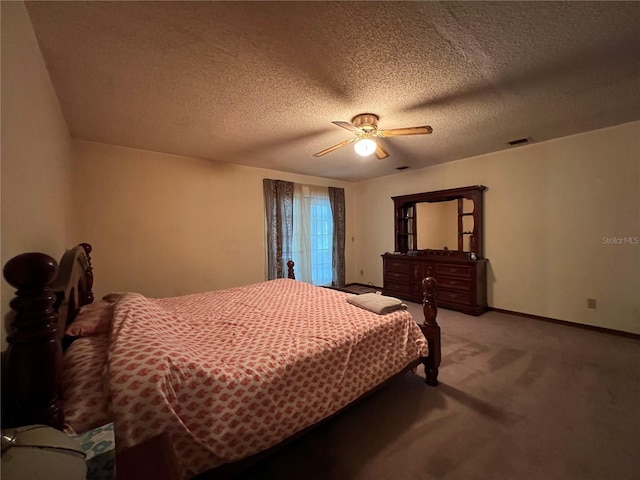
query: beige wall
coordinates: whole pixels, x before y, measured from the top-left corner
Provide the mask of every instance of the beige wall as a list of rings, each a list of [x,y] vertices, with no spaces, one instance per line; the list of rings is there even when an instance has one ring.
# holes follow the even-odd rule
[[[70,175],[69,134],[30,23],[24,4],[20,2],[1,2],[1,64],[1,260],[3,265],[14,255],[28,251],[36,251],[48,253],[58,260],[67,244],[69,225]],[[3,279],[1,293],[2,317],[4,318],[14,291]],[[2,334],[2,350],[6,347],[3,321]]]
[[[358,281],[382,285],[381,253],[393,250],[393,206],[390,196],[479,184],[486,185],[485,200],[485,255],[489,260],[489,305],[499,308],[631,332],[640,333],[640,246],[636,240],[640,235],[640,121],[623,125],[395,175],[355,185],[356,211],[356,268]],[[631,237],[631,243],[606,244],[606,239]],[[587,298],[596,298],[597,310],[586,309]]]
[[[353,278],[351,233],[352,203],[351,185],[326,179],[290,174],[199,159],[81,141],[73,141],[74,157],[75,243],[86,241],[94,246],[95,291],[97,296],[112,291],[138,291],[148,296],[171,296],[224,288],[263,281],[265,276],[264,210],[262,179],[271,178],[325,186],[330,185],[345,188],[347,220],[347,280]]]

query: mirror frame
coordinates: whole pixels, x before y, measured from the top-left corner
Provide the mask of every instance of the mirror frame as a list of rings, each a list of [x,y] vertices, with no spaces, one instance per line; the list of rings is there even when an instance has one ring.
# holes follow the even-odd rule
[[[404,254],[462,256],[469,258],[471,252],[475,253],[476,258],[482,258],[484,253],[483,246],[483,192],[488,188],[482,185],[478,185],[435,191],[391,197],[394,202],[395,222],[394,228],[395,234],[395,251]],[[473,201],[474,207],[472,213],[465,213],[461,211],[461,202],[459,202],[458,219],[458,250],[446,249],[442,250],[432,249],[417,250],[417,230],[418,220],[415,206],[419,203],[433,203],[453,200],[466,199]],[[472,215],[474,224],[472,231],[468,232],[463,231],[463,223],[462,218],[466,215]],[[463,235],[471,235],[470,244],[470,251],[462,251]]]

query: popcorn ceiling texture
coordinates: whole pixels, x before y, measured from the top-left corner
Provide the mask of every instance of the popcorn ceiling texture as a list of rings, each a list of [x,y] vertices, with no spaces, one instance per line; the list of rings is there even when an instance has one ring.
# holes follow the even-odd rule
[[[507,141],[525,137],[541,141],[640,119],[640,60],[640,2],[180,2],[25,2],[71,134],[74,138],[350,181],[358,181],[396,173],[399,166],[421,167],[509,148]],[[380,116],[380,129],[431,124],[434,134],[383,140],[391,156],[384,160],[358,157],[349,146],[317,159],[311,154],[349,138],[350,133],[329,123],[333,120],[349,121],[356,114],[370,112]]]

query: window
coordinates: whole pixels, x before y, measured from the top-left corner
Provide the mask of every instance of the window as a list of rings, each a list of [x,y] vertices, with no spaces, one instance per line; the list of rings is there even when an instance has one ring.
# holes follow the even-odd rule
[[[290,259],[295,262],[296,279],[318,285],[344,285],[344,240],[345,234],[344,189],[336,187],[318,187],[277,180],[264,179],[266,252],[267,256],[267,279],[279,278],[286,275],[285,263]]]
[[[293,207],[293,247],[292,254],[295,264],[296,276],[299,280],[306,281],[315,285],[331,285],[333,274],[333,221],[330,202],[327,188],[295,184],[294,188]]]

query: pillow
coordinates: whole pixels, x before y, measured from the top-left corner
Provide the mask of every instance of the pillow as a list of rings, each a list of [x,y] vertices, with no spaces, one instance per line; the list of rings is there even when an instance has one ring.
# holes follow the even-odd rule
[[[108,333],[110,329],[113,312],[113,303],[105,301],[98,301],[81,307],[76,317],[73,321],[67,328],[65,332],[67,336],[80,337],[90,336]]]
[[[113,303],[117,302],[126,292],[113,292],[107,294],[102,297],[103,300],[108,302]]]

